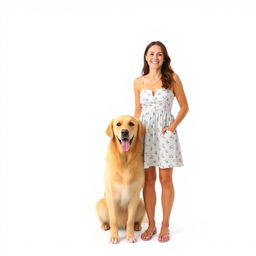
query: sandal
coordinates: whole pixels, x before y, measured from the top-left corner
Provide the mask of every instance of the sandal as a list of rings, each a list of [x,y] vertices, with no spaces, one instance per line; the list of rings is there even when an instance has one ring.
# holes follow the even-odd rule
[[[147,241],[151,239],[152,239],[153,235],[155,235],[157,232],[156,226],[152,231],[149,231],[148,229],[144,232],[141,234],[141,239],[145,241]]]
[[[162,234],[159,234],[158,239],[159,242],[168,242],[170,239],[170,233],[168,229],[168,232],[164,234],[160,235]]]

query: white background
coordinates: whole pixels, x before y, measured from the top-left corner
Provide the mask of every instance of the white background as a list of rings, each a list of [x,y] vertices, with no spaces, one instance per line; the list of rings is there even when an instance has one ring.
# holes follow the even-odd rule
[[[1,17],[0,38],[1,89],[0,94],[1,139],[0,144],[1,161],[0,186],[0,255],[86,255],[91,248],[96,253],[119,255],[143,254],[150,255],[166,253],[172,255],[255,255],[256,249],[254,244],[256,224],[255,195],[255,107],[255,11],[252,1],[163,1],[64,1],[51,0],[45,1],[1,1],[0,10]],[[125,232],[120,232],[121,242],[117,245],[108,244],[109,232],[102,232],[95,211],[95,203],[103,194],[103,178],[105,155],[108,142],[105,129],[112,118],[122,114],[134,114],[133,80],[141,74],[144,50],[149,42],[159,40],[165,44],[171,57],[173,69],[181,77],[191,110],[178,128],[185,166],[174,170],[175,202],[170,222],[171,242],[164,244],[159,244],[156,237],[148,243],[140,239],[140,232],[136,232],[138,243],[130,244],[125,241]],[[156,218],[159,231],[161,220],[160,188],[158,180],[157,185],[158,198]],[[178,110],[177,101],[174,105],[174,116]]]

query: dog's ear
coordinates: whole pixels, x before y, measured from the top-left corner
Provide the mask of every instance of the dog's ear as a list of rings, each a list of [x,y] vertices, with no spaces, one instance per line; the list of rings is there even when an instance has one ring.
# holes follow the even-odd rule
[[[113,127],[113,123],[114,119],[112,119],[112,120],[108,126],[106,130],[106,134],[111,138],[112,141],[114,137]]]
[[[138,134],[140,138],[145,135],[146,130],[145,129],[141,121],[138,121]]]

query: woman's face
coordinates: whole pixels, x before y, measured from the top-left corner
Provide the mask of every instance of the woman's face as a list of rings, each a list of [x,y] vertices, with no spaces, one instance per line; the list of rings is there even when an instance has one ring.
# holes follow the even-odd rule
[[[154,45],[149,48],[145,57],[146,60],[150,68],[155,69],[160,69],[164,61],[164,57],[163,52],[161,47],[157,45]]]

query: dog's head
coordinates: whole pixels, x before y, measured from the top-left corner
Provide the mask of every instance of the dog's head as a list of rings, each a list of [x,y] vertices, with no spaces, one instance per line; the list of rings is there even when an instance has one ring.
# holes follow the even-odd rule
[[[106,133],[111,139],[112,140],[116,140],[116,142],[119,146],[121,151],[126,152],[130,150],[130,148],[132,148],[134,144],[139,143],[139,141],[145,133],[145,130],[141,122],[135,118],[131,116],[126,115],[124,116],[120,116],[116,118],[111,121],[107,128]]]

